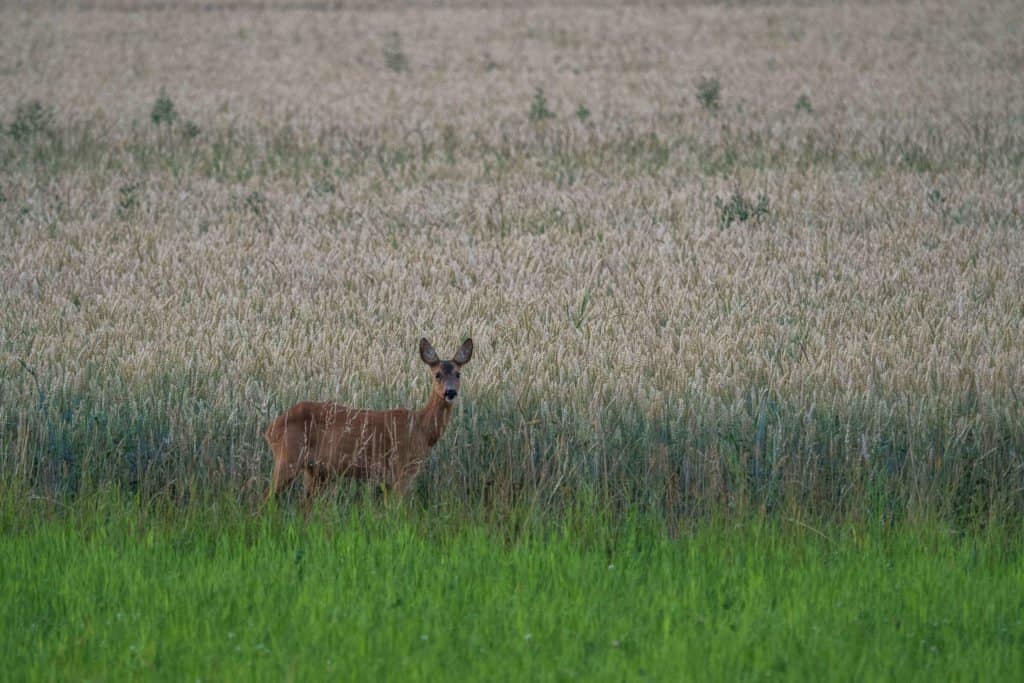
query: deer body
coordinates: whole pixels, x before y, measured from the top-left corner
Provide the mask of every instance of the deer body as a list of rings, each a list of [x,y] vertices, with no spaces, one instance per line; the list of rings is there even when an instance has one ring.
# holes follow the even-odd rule
[[[451,361],[440,361],[427,339],[420,339],[420,356],[435,374],[430,398],[422,409],[417,411],[402,409],[375,411],[355,409],[331,402],[299,402],[276,418],[265,433],[274,461],[270,497],[276,496],[302,473],[306,506],[329,483],[337,477],[349,477],[384,485],[400,494],[407,491],[422,468],[431,448],[439,441],[451,417],[452,405],[458,391],[461,367],[472,356],[472,340],[467,339]]]

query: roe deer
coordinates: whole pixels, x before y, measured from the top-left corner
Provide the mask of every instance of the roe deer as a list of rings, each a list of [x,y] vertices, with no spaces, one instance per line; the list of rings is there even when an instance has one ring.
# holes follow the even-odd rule
[[[313,499],[327,483],[340,476],[382,484],[401,495],[407,491],[422,467],[431,448],[441,437],[451,417],[452,405],[460,387],[460,368],[471,360],[473,349],[472,339],[466,339],[450,361],[441,361],[429,341],[423,337],[419,343],[420,358],[430,367],[433,374],[432,390],[425,407],[418,411],[399,409],[380,411],[358,410],[334,403],[302,402],[296,404],[277,417],[264,435],[273,452],[274,464],[269,498],[275,497],[302,472],[304,487],[304,507],[309,508]]]

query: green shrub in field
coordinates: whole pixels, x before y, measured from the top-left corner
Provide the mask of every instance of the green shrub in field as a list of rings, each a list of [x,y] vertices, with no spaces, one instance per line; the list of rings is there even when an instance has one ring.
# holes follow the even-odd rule
[[[383,55],[387,68],[394,72],[399,73],[409,70],[409,60],[403,49],[401,37],[397,31],[393,31],[386,36],[383,48]]]
[[[935,171],[935,165],[927,149],[920,143],[907,137],[900,145],[900,161],[909,169],[918,173],[927,173]]]
[[[446,124],[442,130],[442,144],[445,160],[450,164],[454,163],[455,161],[458,144],[458,136],[455,127],[450,124]]]
[[[256,216],[262,216],[266,214],[268,209],[268,203],[265,196],[260,191],[253,191],[245,197],[244,203],[247,209]]]
[[[702,77],[697,84],[697,99],[703,108],[709,111],[716,111],[720,108],[721,85],[719,79],[715,77]]]
[[[194,121],[186,121],[181,128],[181,134],[187,139],[195,139],[201,132],[200,128]]]
[[[128,218],[139,208],[139,199],[138,195],[140,188],[140,183],[130,183],[122,185],[119,189],[118,215],[122,218]]]
[[[173,102],[162,87],[160,92],[153,105],[150,116],[152,123],[156,125],[170,125],[176,120],[178,116]]]
[[[12,122],[9,124],[7,132],[16,142],[22,142],[38,135],[53,133],[55,116],[53,110],[37,100],[33,100],[26,103],[20,104],[15,108]]]
[[[801,94],[796,101],[795,107],[795,111],[809,114],[813,113],[813,107],[810,99],[807,94]]]
[[[555,118],[556,114],[549,108],[547,99],[542,87],[536,87],[529,112],[529,120],[536,123]]]
[[[715,206],[718,213],[719,223],[722,227],[728,227],[735,222],[745,223],[749,221],[758,222],[770,214],[770,205],[769,198],[764,194],[759,194],[756,199],[749,198],[738,189],[727,199],[715,198]]]

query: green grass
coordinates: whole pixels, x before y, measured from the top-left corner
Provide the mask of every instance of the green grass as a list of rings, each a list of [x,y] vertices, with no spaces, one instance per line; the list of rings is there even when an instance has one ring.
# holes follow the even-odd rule
[[[636,518],[607,526],[591,515],[551,522],[533,518],[497,522],[363,503],[342,509],[322,505],[307,524],[286,509],[254,517],[229,503],[159,510],[113,497],[82,499],[59,514],[38,510],[30,515],[8,495],[0,540],[0,653],[10,680],[127,678],[313,680],[745,680],[781,677],[800,680],[1014,680],[1024,666],[1024,546],[1019,532],[953,533],[939,526],[812,529],[795,522],[700,523],[672,538],[657,522]]]

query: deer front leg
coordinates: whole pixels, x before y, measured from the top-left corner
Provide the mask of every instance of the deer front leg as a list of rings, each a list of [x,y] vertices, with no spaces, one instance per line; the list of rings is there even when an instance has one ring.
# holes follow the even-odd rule
[[[390,487],[398,497],[405,497],[408,492],[412,490],[417,476],[422,468],[422,461],[418,460],[406,464],[402,469],[395,473],[392,484]]]

